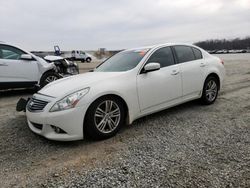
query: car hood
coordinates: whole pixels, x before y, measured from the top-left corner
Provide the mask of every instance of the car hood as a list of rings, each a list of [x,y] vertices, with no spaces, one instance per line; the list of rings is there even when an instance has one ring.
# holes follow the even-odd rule
[[[92,85],[97,84],[111,78],[116,77],[125,73],[119,72],[90,72],[82,74],[81,74],[74,76],[67,77],[62,79],[60,79],[49,84],[40,90],[38,93],[49,96],[54,97],[62,97],[81,89],[83,89],[87,87],[91,87]]]

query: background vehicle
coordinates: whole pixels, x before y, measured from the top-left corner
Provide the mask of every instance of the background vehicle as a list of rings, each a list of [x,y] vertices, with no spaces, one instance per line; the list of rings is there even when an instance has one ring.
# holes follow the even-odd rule
[[[71,53],[71,57],[70,59],[74,61],[78,61],[85,62],[85,61],[89,63],[93,60],[92,59],[90,55],[85,52],[76,50],[73,50]]]
[[[115,135],[125,122],[132,123],[135,119],[195,99],[199,99],[205,104],[211,104],[215,102],[223,81],[225,73],[223,62],[218,58],[195,46],[183,44],[166,44],[122,51],[108,59],[91,72],[54,82],[45,87],[32,97],[28,104],[26,113],[29,127],[32,131],[49,139],[65,141],[82,139],[84,134],[96,139],[108,138]]]
[[[57,45],[55,45],[54,48],[54,55],[56,56],[60,56],[64,53],[62,53],[59,46]]]
[[[59,65],[54,63],[49,63],[43,59],[33,54],[18,47],[5,43],[1,42],[0,45],[0,89],[21,88],[33,87],[36,86],[43,87],[47,84],[62,77],[65,73],[63,69],[61,69]]]

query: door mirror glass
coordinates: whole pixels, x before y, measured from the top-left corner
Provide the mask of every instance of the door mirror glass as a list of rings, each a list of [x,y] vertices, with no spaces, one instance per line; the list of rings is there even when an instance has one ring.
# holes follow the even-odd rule
[[[32,60],[33,58],[31,55],[27,54],[22,54],[20,58],[20,59],[25,60]]]
[[[154,62],[153,62],[146,64],[144,67],[144,71],[143,72],[145,73],[154,71],[159,70],[161,66],[159,65],[161,64]]]

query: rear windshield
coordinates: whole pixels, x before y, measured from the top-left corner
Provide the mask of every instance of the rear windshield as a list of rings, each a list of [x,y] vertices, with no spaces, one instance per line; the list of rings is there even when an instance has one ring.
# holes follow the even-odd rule
[[[141,49],[143,50],[138,50],[124,51],[117,54],[113,56],[108,59],[94,70],[97,72],[118,72],[127,71],[132,69],[136,67],[149,50],[150,49]]]

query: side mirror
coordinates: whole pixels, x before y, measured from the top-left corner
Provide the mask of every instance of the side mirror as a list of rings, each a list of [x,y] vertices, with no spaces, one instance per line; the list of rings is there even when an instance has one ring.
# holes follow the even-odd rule
[[[27,54],[22,54],[20,58],[20,59],[25,60],[33,60],[33,57],[31,55]]]
[[[146,64],[143,69],[144,74],[145,73],[154,71],[159,70],[161,66],[160,65],[160,64],[155,62],[151,62],[151,63]]]

